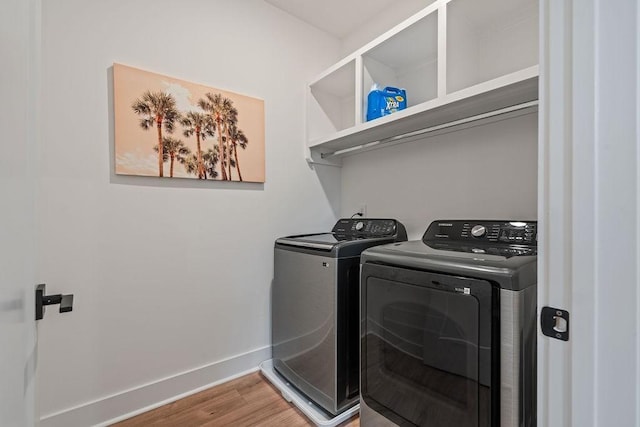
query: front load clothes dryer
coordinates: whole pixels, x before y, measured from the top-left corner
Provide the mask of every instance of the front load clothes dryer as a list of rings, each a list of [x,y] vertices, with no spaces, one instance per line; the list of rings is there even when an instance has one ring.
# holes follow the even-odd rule
[[[406,231],[402,224],[392,219],[340,219],[329,233],[293,236],[276,239],[274,251],[274,278],[272,288],[272,350],[273,366],[276,372],[329,414],[336,415],[358,403],[359,369],[359,279],[360,255],[364,249],[377,245],[406,240]]]
[[[536,425],[536,268],[537,260],[536,223],[519,221],[448,221],[433,221],[421,240],[380,246],[363,251],[361,277],[361,425],[369,427],[392,426],[469,427],[532,427]]]

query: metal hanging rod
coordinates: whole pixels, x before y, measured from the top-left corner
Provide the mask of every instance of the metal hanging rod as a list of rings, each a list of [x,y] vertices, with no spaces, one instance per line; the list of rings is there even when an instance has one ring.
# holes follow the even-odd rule
[[[424,135],[430,133],[483,120],[497,117],[529,109],[535,109],[538,105],[538,101],[535,100],[476,115],[414,131],[391,137],[378,140],[355,146],[326,153],[321,153],[321,158],[324,159],[343,155],[391,143],[395,143],[408,142]]]

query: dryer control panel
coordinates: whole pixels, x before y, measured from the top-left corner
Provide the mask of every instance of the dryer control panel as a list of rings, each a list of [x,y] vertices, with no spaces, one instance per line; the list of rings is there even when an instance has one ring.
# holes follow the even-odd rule
[[[393,219],[380,219],[358,218],[346,218],[338,221],[332,229],[332,233],[342,236],[349,236],[357,238],[368,238],[397,236],[406,239],[406,232],[401,223]]]
[[[432,222],[423,236],[424,243],[435,242],[441,242],[474,244],[477,243],[531,246],[537,246],[537,221],[510,221],[488,220],[442,220]]]

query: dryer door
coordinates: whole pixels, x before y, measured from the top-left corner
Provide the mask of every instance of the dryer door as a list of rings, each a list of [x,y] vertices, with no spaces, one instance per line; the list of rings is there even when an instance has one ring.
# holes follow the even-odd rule
[[[475,427],[491,425],[498,415],[498,343],[497,316],[492,315],[497,308],[498,291],[487,281],[450,276],[381,265],[366,263],[362,267],[361,285],[362,305],[361,364],[362,398],[369,407],[399,425]]]

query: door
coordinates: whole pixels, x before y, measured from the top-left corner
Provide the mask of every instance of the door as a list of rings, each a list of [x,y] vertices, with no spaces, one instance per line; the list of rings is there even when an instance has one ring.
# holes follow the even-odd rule
[[[569,310],[569,341],[561,341],[538,334],[538,421],[540,426],[640,426],[640,216],[639,170],[640,138],[640,0],[541,0],[541,14],[539,197],[539,262],[538,307],[547,306]]]
[[[486,281],[365,263],[362,268],[361,283],[362,302],[361,371],[362,397],[367,406],[399,425],[442,425],[479,427],[499,424],[498,398],[499,394],[498,377],[499,352],[493,350],[499,318],[492,312],[498,291]]]
[[[2,153],[0,157],[0,377],[0,425],[8,427],[21,427],[37,425],[35,398],[37,344],[34,309],[35,267],[35,192],[36,186],[35,143],[37,130],[35,108],[36,87],[33,83],[37,74],[35,20],[37,16],[35,0],[5,0],[0,3],[0,27],[2,31],[0,42],[2,65],[0,72],[0,122],[2,126]]]

